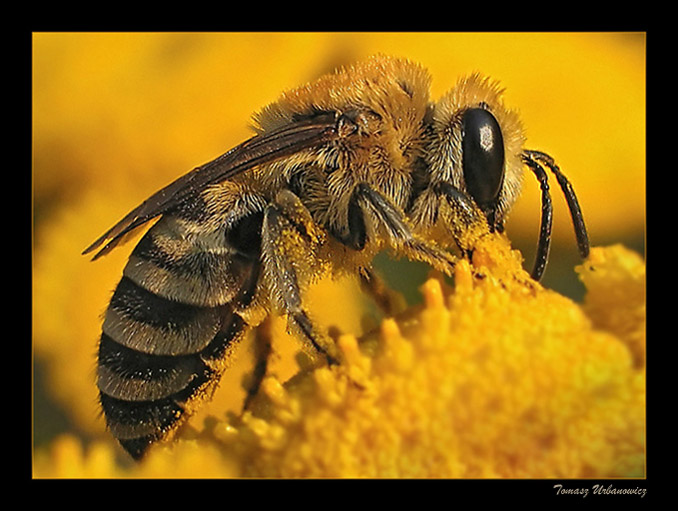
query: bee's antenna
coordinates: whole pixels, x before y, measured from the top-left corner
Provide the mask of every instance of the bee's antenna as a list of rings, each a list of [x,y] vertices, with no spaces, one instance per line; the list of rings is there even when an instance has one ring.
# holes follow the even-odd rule
[[[554,174],[565,196],[571,215],[579,250],[580,256],[584,258],[588,257],[590,248],[589,239],[582,212],[574,190],[571,184],[556,164],[552,157],[542,152],[536,151],[524,151],[530,154],[532,158],[539,161],[548,167]]]
[[[571,216],[577,241],[579,252],[582,258],[588,257],[590,249],[589,239],[582,212],[572,185],[559,168],[551,156],[539,151],[527,150],[522,153],[523,162],[530,167],[540,182],[542,190],[542,221],[536,261],[532,274],[537,281],[543,273],[549,251],[552,216],[552,208],[548,190],[547,177],[541,165],[548,167],[555,176],[565,196]]]
[[[549,190],[548,177],[538,162],[532,158],[532,151],[524,151],[522,155],[523,162],[533,171],[539,181],[542,192],[542,207],[540,231],[536,257],[531,275],[533,279],[539,281],[544,272],[548,258],[550,248],[552,221],[552,204]]]

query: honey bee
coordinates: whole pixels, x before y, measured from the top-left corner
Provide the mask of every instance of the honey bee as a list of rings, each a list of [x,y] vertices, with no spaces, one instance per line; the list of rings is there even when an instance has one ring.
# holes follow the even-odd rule
[[[93,260],[107,253],[129,232],[159,217],[133,250],[105,315],[98,351],[98,384],[101,405],[108,429],[134,458],[140,459],[152,444],[169,436],[215,389],[226,366],[227,355],[243,334],[262,320],[259,312],[285,314],[292,329],[331,364],[340,362],[333,340],[310,319],[303,297],[309,283],[327,274],[353,273],[378,300],[383,287],[370,266],[379,250],[426,263],[449,276],[458,258],[448,249],[458,247],[463,255],[470,253],[480,236],[500,231],[521,190],[524,165],[534,172],[543,190],[541,225],[533,279],[541,278],[549,253],[552,213],[546,169],[554,174],[566,197],[582,258],[587,256],[590,243],[575,192],[550,155],[523,149],[525,138],[517,114],[504,106],[498,84],[477,74],[466,77],[435,103],[429,99],[430,76],[424,68],[407,60],[378,56],[289,91],[254,115],[256,135],[218,158],[197,168],[152,195],[82,252],[98,251]]]

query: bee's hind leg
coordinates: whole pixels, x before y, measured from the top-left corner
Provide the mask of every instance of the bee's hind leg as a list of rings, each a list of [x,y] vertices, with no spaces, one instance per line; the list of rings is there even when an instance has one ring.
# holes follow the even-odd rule
[[[290,190],[283,190],[276,199],[276,203],[266,206],[262,227],[262,259],[268,285],[274,302],[287,314],[290,321],[316,350],[324,355],[330,364],[338,362],[337,348],[329,336],[321,334],[312,322],[303,306],[298,275],[298,271],[306,271],[312,263],[314,246],[319,242],[319,234],[315,227],[308,212],[299,199]]]
[[[272,351],[271,324],[271,318],[267,317],[262,324],[257,327],[254,334],[254,350],[255,366],[251,375],[245,385],[247,394],[244,401],[243,410],[248,410],[254,398],[257,394],[260,388],[262,382],[267,372],[268,364]]]

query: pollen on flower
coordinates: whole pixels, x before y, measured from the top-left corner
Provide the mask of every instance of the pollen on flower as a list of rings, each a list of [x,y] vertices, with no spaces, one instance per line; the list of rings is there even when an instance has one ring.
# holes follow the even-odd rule
[[[262,382],[261,389],[272,402],[278,406],[285,406],[288,402],[288,394],[277,379],[268,377]]]
[[[438,308],[444,306],[444,300],[443,291],[439,280],[429,279],[422,287],[422,293],[424,297],[424,302],[428,308]],[[468,264],[466,260],[463,260],[455,267],[456,273],[455,272],[456,282],[464,278],[468,275],[470,276],[470,271],[465,271],[458,267],[461,266],[468,268]]]
[[[361,351],[358,341],[354,335],[342,335],[338,340],[339,347],[343,356],[343,360],[346,366],[350,379],[357,384],[365,386],[369,386],[369,375],[371,371],[371,358]]]

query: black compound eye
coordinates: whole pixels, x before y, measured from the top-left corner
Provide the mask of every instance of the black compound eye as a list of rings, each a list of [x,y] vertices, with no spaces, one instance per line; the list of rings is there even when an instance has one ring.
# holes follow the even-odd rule
[[[467,191],[481,208],[492,205],[498,197],[502,184],[504,172],[504,143],[500,127],[494,116],[487,110],[480,108],[472,108],[465,111],[462,117],[462,161],[464,177]]]

